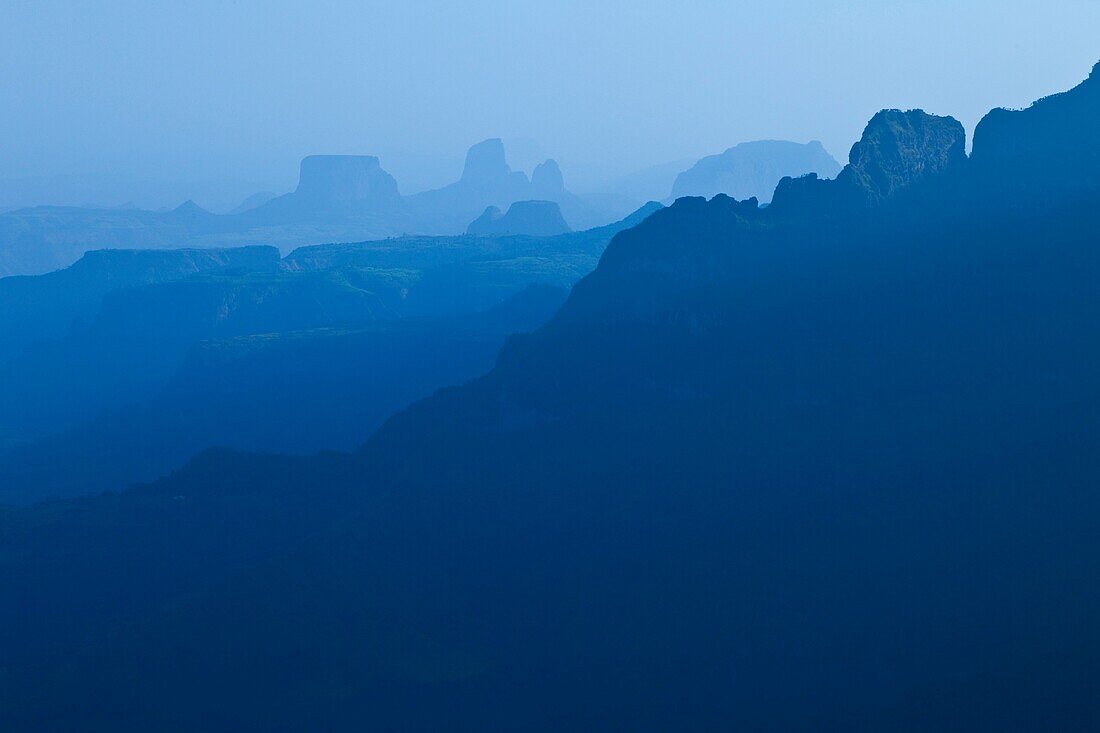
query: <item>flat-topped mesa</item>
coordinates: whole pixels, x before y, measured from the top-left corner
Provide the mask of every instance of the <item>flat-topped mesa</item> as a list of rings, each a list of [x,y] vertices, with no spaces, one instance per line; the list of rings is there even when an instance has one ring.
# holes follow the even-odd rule
[[[558,203],[551,201],[530,200],[513,202],[505,215],[497,206],[488,206],[483,214],[468,226],[467,234],[480,236],[495,235],[512,235],[551,236],[572,231],[562,216]]]
[[[964,126],[952,117],[931,115],[919,109],[905,111],[891,109],[878,112],[868,123],[859,142],[852,146],[848,164],[836,179],[839,183],[856,187],[872,201],[882,200],[928,176],[966,163]]]
[[[331,155],[312,155],[301,160],[299,182],[295,195],[301,201],[324,206],[372,202],[392,202],[400,198],[396,180],[382,168],[378,158],[373,156]]]

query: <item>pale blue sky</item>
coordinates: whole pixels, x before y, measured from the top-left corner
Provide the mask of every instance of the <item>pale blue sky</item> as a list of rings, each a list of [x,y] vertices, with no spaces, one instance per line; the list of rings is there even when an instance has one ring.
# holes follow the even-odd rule
[[[301,155],[326,152],[380,154],[420,151],[457,157],[471,143],[489,136],[533,138],[577,177],[720,151],[737,142],[756,138],[819,139],[841,161],[868,117],[881,107],[919,107],[960,118],[970,131],[981,114],[996,105],[1017,106],[1080,81],[1100,55],[1100,3],[1095,0],[854,0],[587,2],[323,2],[202,2],[0,0],[0,179],[32,175],[109,172],[132,176],[268,181],[274,186],[291,185]]]

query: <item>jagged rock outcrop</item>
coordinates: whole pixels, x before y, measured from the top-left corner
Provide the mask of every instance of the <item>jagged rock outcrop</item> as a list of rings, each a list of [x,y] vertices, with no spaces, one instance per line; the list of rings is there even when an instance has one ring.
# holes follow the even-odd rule
[[[967,171],[897,163],[885,140],[853,157],[865,163],[847,182],[791,178],[784,188],[810,198],[848,192],[846,217],[776,219],[776,212],[723,198],[689,198],[617,237],[597,271],[576,285],[559,313],[537,332],[511,337],[490,374],[418,402],[387,422],[353,460],[329,454],[296,460],[210,452],[155,486],[0,515],[6,552],[0,610],[12,694],[0,708],[11,730],[240,728],[242,718],[255,729],[668,730],[1098,730],[1098,596],[1096,419],[1100,250],[1095,247],[1095,200],[1071,201],[1055,216],[1019,216],[1010,199],[983,211],[984,192]],[[893,188],[886,205],[859,205],[871,192],[856,174],[880,170]],[[1064,120],[1068,129],[1091,131],[1088,117]],[[332,705],[334,669],[341,695]]]
[[[837,178],[838,183],[858,189],[872,201],[885,199],[899,190],[919,181],[925,177],[966,163],[965,132],[961,124],[952,117],[932,115],[918,109],[905,111],[894,109],[880,111],[868,123],[860,140],[851,149],[848,164]]]
[[[728,149],[721,154],[704,157],[693,166],[677,176],[670,197],[701,196],[708,198],[721,193],[740,199],[755,197],[764,202],[769,201],[776,186],[782,178],[814,173],[827,178],[835,177],[841,169],[840,165],[824,148],[818,140],[803,144],[779,140],[763,140],[742,143]]]
[[[613,218],[591,206],[566,189],[560,168],[554,160],[549,159],[536,166],[530,181],[524,172],[512,170],[507,163],[502,140],[493,137],[469,148],[462,177],[459,181],[442,188],[419,193],[406,199],[413,212],[440,222],[441,227],[451,227],[459,229],[484,213],[487,207],[496,207],[502,210],[518,201],[543,200],[556,202],[569,225],[577,229],[584,229],[607,224]],[[460,219],[462,223],[455,225],[451,223]]]
[[[506,160],[504,147],[501,138],[491,138],[474,145],[468,150],[460,183],[468,187],[482,187],[493,191],[511,186],[520,186],[528,183],[527,176],[520,171],[512,171]]]
[[[813,174],[784,178],[778,184],[768,213],[775,219],[835,218],[857,207],[877,204],[929,177],[950,170],[961,170],[966,166],[965,132],[961,124],[952,117],[931,115],[921,110],[894,110],[881,110],[867,123],[860,140],[850,149],[849,162],[834,180],[824,180]]]
[[[514,202],[504,215],[497,206],[489,206],[479,218],[472,222],[466,230],[467,234],[483,236],[490,235],[514,235],[551,236],[571,231],[562,215],[559,205],[552,201],[531,200]]]
[[[530,198],[530,182],[525,174],[520,171],[512,171],[506,160],[502,141],[498,137],[482,141],[468,150],[462,175],[459,180],[442,188],[421,192],[408,198],[407,202],[419,216],[440,221],[439,227],[458,229],[489,206],[506,206],[514,201]]]

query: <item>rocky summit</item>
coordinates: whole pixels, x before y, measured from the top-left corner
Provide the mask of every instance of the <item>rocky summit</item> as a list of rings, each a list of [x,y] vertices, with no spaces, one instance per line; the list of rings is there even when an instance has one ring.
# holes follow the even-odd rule
[[[966,163],[965,132],[961,124],[953,118],[928,114],[921,110],[903,111],[894,109],[880,111],[868,123],[860,140],[851,149],[849,163],[838,177],[838,182],[856,188],[872,200],[883,199],[927,176]]]

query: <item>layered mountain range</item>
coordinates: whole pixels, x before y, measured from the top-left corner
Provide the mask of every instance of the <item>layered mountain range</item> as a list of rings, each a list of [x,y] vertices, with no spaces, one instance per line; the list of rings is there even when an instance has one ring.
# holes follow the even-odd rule
[[[0,279],[0,303],[12,304],[0,317],[0,502],[23,502],[97,491],[159,477],[210,444],[287,453],[352,447],[365,439],[388,415],[438,388],[484,374],[507,334],[539,325],[553,313],[566,289],[592,269],[612,236],[660,207],[654,203],[615,225],[556,236],[419,237],[301,248],[282,259],[272,247],[208,250],[91,252],[68,269],[42,276]],[[323,376],[310,370],[328,364]],[[355,377],[360,368],[373,376]]]
[[[225,216],[208,212],[189,201],[167,212],[61,207],[37,207],[0,214],[0,276],[38,274],[69,266],[85,252],[98,249],[151,249],[241,246],[250,244],[273,245],[286,252],[300,246],[334,242],[351,242],[409,234],[430,235],[458,235],[490,205],[506,209],[512,202],[543,199],[557,203],[572,229],[586,229],[611,223],[627,212],[602,210],[566,190],[559,166],[552,159],[537,165],[530,177],[509,167],[501,139],[490,139],[470,147],[461,179],[442,188],[402,197],[396,181],[374,156],[312,155],[301,161],[298,187],[293,192],[264,201],[265,196]]]
[[[961,124],[917,110],[887,110],[873,117],[837,178],[783,178],[766,209],[753,200],[684,198],[618,234],[549,323],[506,342],[491,372],[467,384],[442,390],[392,418],[356,453],[289,458],[210,451],[162,481],[125,492],[0,512],[0,666],[7,672],[0,713],[10,729],[253,730],[1094,730],[1100,725],[1095,532],[1099,516],[1097,440],[1100,274],[1096,121],[1100,115],[1100,64],[1080,86],[1020,111],[994,110],[980,123],[968,158]],[[359,256],[330,247],[328,258]]]

